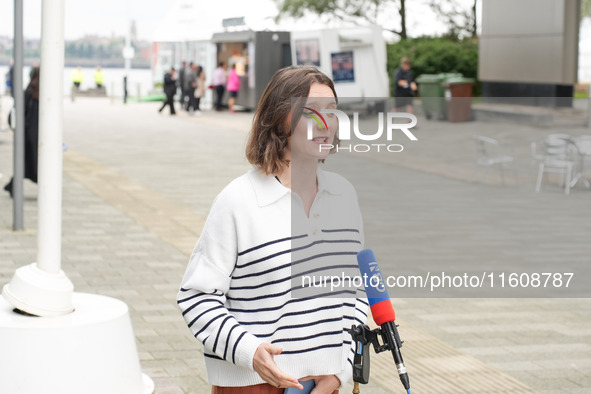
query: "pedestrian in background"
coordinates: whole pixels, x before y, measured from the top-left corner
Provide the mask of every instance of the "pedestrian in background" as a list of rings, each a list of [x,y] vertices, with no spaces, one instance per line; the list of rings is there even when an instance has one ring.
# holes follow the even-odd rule
[[[104,74],[102,70],[100,65],[97,67],[93,77],[97,88],[100,89],[102,88],[104,81]]]
[[[178,87],[180,91],[180,99],[181,107],[183,108],[185,107],[186,97],[185,92],[183,87],[184,85],[184,75],[187,65],[186,61],[182,61],[181,67],[179,68],[178,79]]]
[[[183,76],[183,86],[184,96],[187,102],[183,102],[184,108],[186,111],[190,112],[194,105],[194,92],[196,84],[196,67],[194,63],[190,62],[189,66],[184,69]]]
[[[236,63],[234,63],[230,72],[228,76],[227,89],[229,93],[229,103],[228,101],[229,108],[229,112],[234,113],[234,107],[238,93],[240,89],[240,83],[241,81],[239,76],[236,71]]]
[[[363,247],[363,227],[360,209],[354,187],[340,175],[319,169],[319,164],[328,157],[330,149],[318,149],[321,144],[336,144],[337,117],[327,117],[327,127],[313,126],[313,138],[307,139],[308,120],[313,114],[308,107],[317,111],[336,108],[336,94],[332,80],[313,66],[292,66],[277,71],[265,89],[256,111],[246,149],[247,158],[254,168],[230,183],[215,199],[199,239],[190,258],[177,298],[183,316],[196,339],[203,343],[205,362],[213,394],[281,394],[287,386],[303,389],[299,381],[314,380],[316,394],[332,394],[351,378],[354,345],[348,331],[355,324],[365,324],[368,306],[363,298],[355,298],[355,291],[350,298],[305,296],[301,298],[293,297],[292,281],[294,252],[304,250],[309,257],[305,260],[317,268],[324,269],[329,255],[345,266],[357,267],[356,255]],[[292,216],[306,223],[305,229],[292,229]],[[298,105],[292,106],[293,98],[300,98]],[[315,226],[332,230],[318,232]]]
[[[202,66],[198,66],[197,71],[196,88],[194,93],[195,101],[195,115],[201,115],[200,106],[200,101],[204,94],[206,89],[205,84],[206,77]]]
[[[126,74],[123,78],[123,101],[125,105],[127,102],[128,92],[127,85],[127,77]]]
[[[37,184],[38,167],[39,113],[39,84],[40,72],[38,67],[34,67],[31,73],[31,79],[25,91],[24,116],[24,140],[25,144],[24,148],[25,158],[24,177]],[[13,195],[13,178],[3,188],[9,193],[12,198]]]
[[[406,56],[401,59],[400,67],[397,68],[394,73],[395,99],[395,106],[397,111],[403,110],[408,113],[414,114],[413,99],[417,92],[417,88],[411,68],[411,62]]]
[[[71,79],[76,89],[79,89],[81,84],[83,80],[83,74],[79,65],[75,70],[72,71],[71,75]]]
[[[225,91],[226,81],[226,66],[224,62],[220,62],[218,67],[214,70],[213,74],[212,83],[215,88],[216,96],[215,107],[216,111],[222,111],[222,99]]]
[[[176,92],[177,88],[177,82],[176,69],[173,67],[170,72],[166,73],[164,77],[164,92],[166,96],[166,99],[161,107],[158,112],[161,113],[164,108],[168,105],[170,106],[170,115],[176,115],[174,104],[174,96]]]
[[[9,75],[8,79],[10,82],[10,91],[11,97],[15,98],[14,97],[14,73],[14,61],[12,58],[10,61],[10,68],[8,74]]]

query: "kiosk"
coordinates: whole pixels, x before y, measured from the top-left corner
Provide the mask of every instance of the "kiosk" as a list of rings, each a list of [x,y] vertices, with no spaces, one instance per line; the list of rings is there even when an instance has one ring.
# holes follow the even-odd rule
[[[213,34],[211,41],[216,45],[216,64],[223,62],[228,66],[227,70],[231,69],[235,63],[237,72],[241,77],[241,87],[235,104],[250,110],[255,108],[266,86],[275,72],[281,68],[291,65],[290,32],[270,31],[260,31],[244,30],[218,33]],[[227,92],[224,96],[223,103],[227,103]]]

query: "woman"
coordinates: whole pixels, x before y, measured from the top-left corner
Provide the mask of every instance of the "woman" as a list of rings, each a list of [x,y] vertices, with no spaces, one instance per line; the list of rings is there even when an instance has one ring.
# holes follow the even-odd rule
[[[217,68],[213,72],[212,80],[212,84],[214,87],[216,95],[215,108],[216,111],[222,111],[222,100],[225,90],[227,80],[226,75],[226,66],[224,62],[220,62]]]
[[[353,353],[351,338],[347,331],[353,324],[365,323],[368,303],[358,298],[322,298],[303,292],[298,299],[292,293],[305,287],[296,280],[306,272],[322,270],[330,258],[338,257],[339,264],[356,267],[356,253],[363,248],[363,226],[356,195],[352,185],[339,175],[321,170],[317,167],[329,154],[329,144],[336,145],[336,118],[327,115],[323,128],[311,118],[313,113],[336,107],[336,95],[332,81],[314,67],[291,66],[278,71],[272,78],[263,94],[256,112],[245,154],[254,168],[228,185],[215,200],[199,240],[191,257],[176,300],[193,335],[203,343],[208,376],[214,394],[282,393],[286,387],[302,388],[300,381],[315,380],[315,394],[331,394],[350,379]]]
[[[32,182],[37,183],[38,165],[38,159],[39,107],[39,82],[40,72],[38,67],[31,69],[30,81],[25,91],[25,103],[24,107],[25,111],[24,115],[25,119],[24,131],[25,137],[25,160],[24,177],[31,180]],[[11,197],[13,196],[13,177],[10,182],[4,186],[4,190],[8,191]]]
[[[229,112],[234,113],[234,107],[238,93],[240,89],[240,77],[236,71],[236,63],[234,63],[230,72],[228,76],[227,89],[229,93],[229,99],[228,104],[229,108]]]
[[[205,92],[205,83],[206,77],[202,66],[198,66],[197,69],[196,88],[194,93],[195,103],[195,109],[194,113],[197,115],[201,115],[200,106],[200,101],[203,96]]]

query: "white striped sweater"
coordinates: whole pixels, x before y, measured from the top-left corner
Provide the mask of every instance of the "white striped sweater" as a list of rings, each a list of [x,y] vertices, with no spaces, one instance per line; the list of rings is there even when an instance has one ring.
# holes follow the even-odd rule
[[[284,349],[275,359],[280,369],[297,378],[313,375],[336,375],[343,383],[350,379],[353,350],[350,336],[347,331],[354,324],[366,323],[368,305],[364,294],[344,291],[336,297],[311,297],[301,289],[298,274],[336,274],[344,267],[347,272],[357,271],[356,254],[363,248],[363,225],[355,191],[348,181],[336,174],[318,170],[319,190],[308,217],[304,215],[301,200],[273,178],[254,169],[229,184],[216,198],[200,237],[190,259],[177,299],[179,307],[194,336],[203,343],[209,383],[220,386],[247,386],[264,382],[253,369],[252,360],[257,347],[263,342],[269,342]],[[329,288],[310,288],[321,293],[331,293]]]

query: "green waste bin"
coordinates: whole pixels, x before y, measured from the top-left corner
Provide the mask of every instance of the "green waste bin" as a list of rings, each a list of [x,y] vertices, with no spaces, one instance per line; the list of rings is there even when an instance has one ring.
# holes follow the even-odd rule
[[[472,90],[475,83],[475,79],[459,77],[447,79],[442,85],[445,90],[444,94],[446,103],[446,112],[447,120],[451,122],[464,122],[468,120],[471,114]]]
[[[461,78],[463,74],[453,73],[441,73],[439,74],[421,74],[416,80],[424,112],[427,119],[435,118],[440,119],[446,119],[446,105],[444,97],[445,90],[443,85],[447,80]]]

